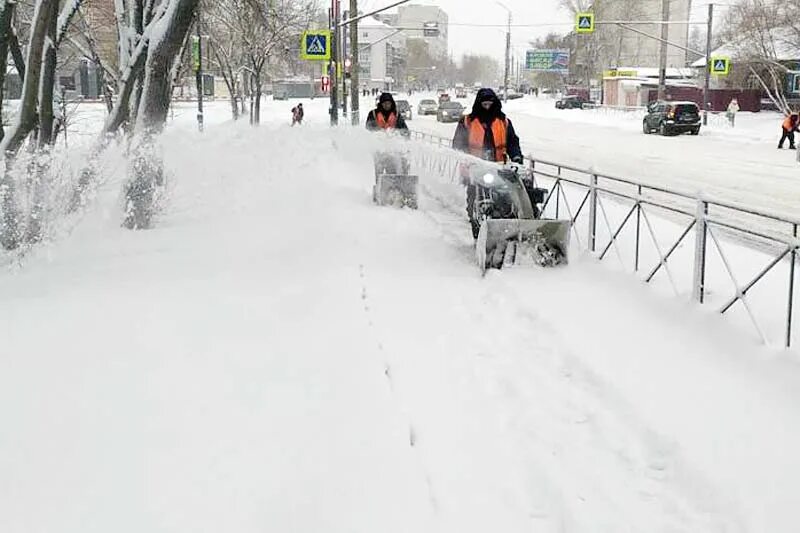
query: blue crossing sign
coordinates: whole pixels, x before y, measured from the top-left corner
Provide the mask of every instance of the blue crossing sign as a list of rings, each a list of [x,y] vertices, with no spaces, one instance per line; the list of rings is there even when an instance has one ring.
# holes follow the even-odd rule
[[[725,57],[711,57],[711,73],[717,76],[726,76],[730,73],[731,62],[729,58]]]
[[[331,57],[330,45],[332,40],[330,30],[312,30],[303,32],[301,40],[301,59],[308,60],[318,60],[329,61]]]
[[[578,13],[576,16],[576,33],[593,33],[595,28],[595,21],[593,13]]]

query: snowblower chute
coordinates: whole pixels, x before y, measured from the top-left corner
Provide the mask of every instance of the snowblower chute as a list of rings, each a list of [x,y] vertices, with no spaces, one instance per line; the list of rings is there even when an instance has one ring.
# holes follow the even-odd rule
[[[536,187],[531,176],[520,177],[519,166],[500,166],[476,165],[470,169],[470,182],[475,188],[475,200],[471,215],[473,230],[477,230],[476,257],[479,265],[483,270],[518,264],[532,264],[549,267],[567,263],[571,221],[542,219],[540,207],[547,191]]]

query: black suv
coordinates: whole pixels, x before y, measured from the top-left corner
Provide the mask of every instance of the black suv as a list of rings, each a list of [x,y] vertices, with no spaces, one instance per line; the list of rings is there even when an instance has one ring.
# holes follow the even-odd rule
[[[578,95],[567,95],[556,101],[555,105],[556,109],[582,109],[584,104],[591,104],[593,103]]]
[[[648,134],[656,131],[665,136],[689,132],[693,135],[698,135],[701,127],[701,121],[699,107],[693,102],[674,102],[656,101],[648,105],[648,112],[643,121],[643,133]]]

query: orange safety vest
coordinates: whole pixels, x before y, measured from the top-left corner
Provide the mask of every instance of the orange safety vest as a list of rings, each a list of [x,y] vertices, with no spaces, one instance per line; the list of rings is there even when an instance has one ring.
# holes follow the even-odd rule
[[[465,117],[464,123],[469,133],[469,151],[472,155],[483,158],[484,156],[484,148],[485,128],[479,119],[475,119],[471,121],[469,117]],[[491,127],[495,148],[495,162],[503,162],[505,158],[507,146],[507,132],[508,120],[493,119]]]
[[[392,129],[396,128],[397,121],[397,117],[396,113],[391,113],[388,118],[388,119],[384,117],[383,113],[379,112],[376,112],[376,121],[379,128],[384,129]]]
[[[793,130],[796,126],[797,124],[796,119],[797,118],[790,115],[791,116],[787,116],[782,125],[785,130],[789,131]]]

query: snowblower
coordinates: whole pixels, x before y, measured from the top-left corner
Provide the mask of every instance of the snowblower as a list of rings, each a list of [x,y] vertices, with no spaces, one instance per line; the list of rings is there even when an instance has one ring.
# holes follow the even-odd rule
[[[374,156],[375,170],[375,183],[373,187],[373,200],[377,205],[400,207],[406,207],[417,210],[417,198],[418,176],[409,174],[410,166],[405,153],[391,152],[379,152]]]
[[[520,176],[519,165],[498,165],[486,164],[469,167],[469,181],[475,188],[475,199],[470,216],[473,225],[479,225],[476,246],[476,258],[484,274],[487,269],[500,269],[508,265],[530,263],[546,267],[566,264],[571,226],[571,221],[543,219],[540,206],[544,201],[548,189],[537,188],[531,176]]]

